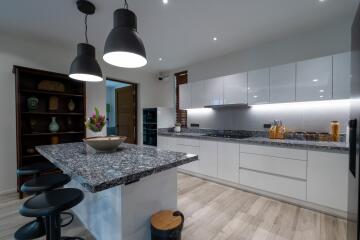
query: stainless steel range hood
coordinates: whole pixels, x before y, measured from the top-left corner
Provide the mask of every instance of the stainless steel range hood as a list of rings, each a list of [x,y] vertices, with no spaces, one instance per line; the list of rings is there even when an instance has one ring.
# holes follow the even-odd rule
[[[231,108],[244,109],[252,107],[247,104],[243,103],[241,104],[230,104],[214,105],[208,105],[203,107],[207,108],[218,109]]]

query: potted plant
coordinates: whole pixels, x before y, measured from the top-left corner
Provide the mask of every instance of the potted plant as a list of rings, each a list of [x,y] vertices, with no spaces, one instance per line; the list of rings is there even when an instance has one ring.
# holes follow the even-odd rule
[[[179,133],[181,132],[181,123],[177,122],[175,125],[174,130],[174,132]]]
[[[106,122],[105,116],[100,114],[98,108],[95,107],[95,112],[91,115],[93,116],[89,117],[85,123],[86,128],[87,128],[92,131],[92,132],[97,133],[101,132],[103,128],[105,125],[105,120]]]

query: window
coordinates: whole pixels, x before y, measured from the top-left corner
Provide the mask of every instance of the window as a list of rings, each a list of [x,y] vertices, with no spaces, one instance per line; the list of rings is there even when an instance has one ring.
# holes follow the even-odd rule
[[[187,112],[188,111],[179,109],[179,85],[184,84],[185,84],[188,82],[188,78],[187,71],[182,71],[184,72],[175,73],[176,81],[176,121],[181,124],[182,127],[187,127]]]

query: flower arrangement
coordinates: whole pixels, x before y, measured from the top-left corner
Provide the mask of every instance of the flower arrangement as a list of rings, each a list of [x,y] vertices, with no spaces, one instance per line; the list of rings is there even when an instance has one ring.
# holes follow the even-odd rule
[[[88,119],[85,123],[86,128],[87,128],[94,132],[100,132],[103,128],[105,125],[105,117],[104,115],[100,115],[98,108],[95,107],[95,111],[92,115],[92,116],[88,118]]]

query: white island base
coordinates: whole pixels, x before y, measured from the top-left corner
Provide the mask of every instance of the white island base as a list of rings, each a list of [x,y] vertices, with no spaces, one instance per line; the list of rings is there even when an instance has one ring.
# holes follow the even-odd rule
[[[127,185],[120,185],[109,189],[94,193],[85,190],[74,178],[66,187],[78,188],[84,191],[85,197],[81,203],[72,209],[83,224],[96,239],[101,240],[146,240],[151,239],[150,226],[150,218],[152,214],[158,211],[166,209],[171,209],[175,210],[177,207],[177,168],[174,168],[142,178],[137,182]]]

